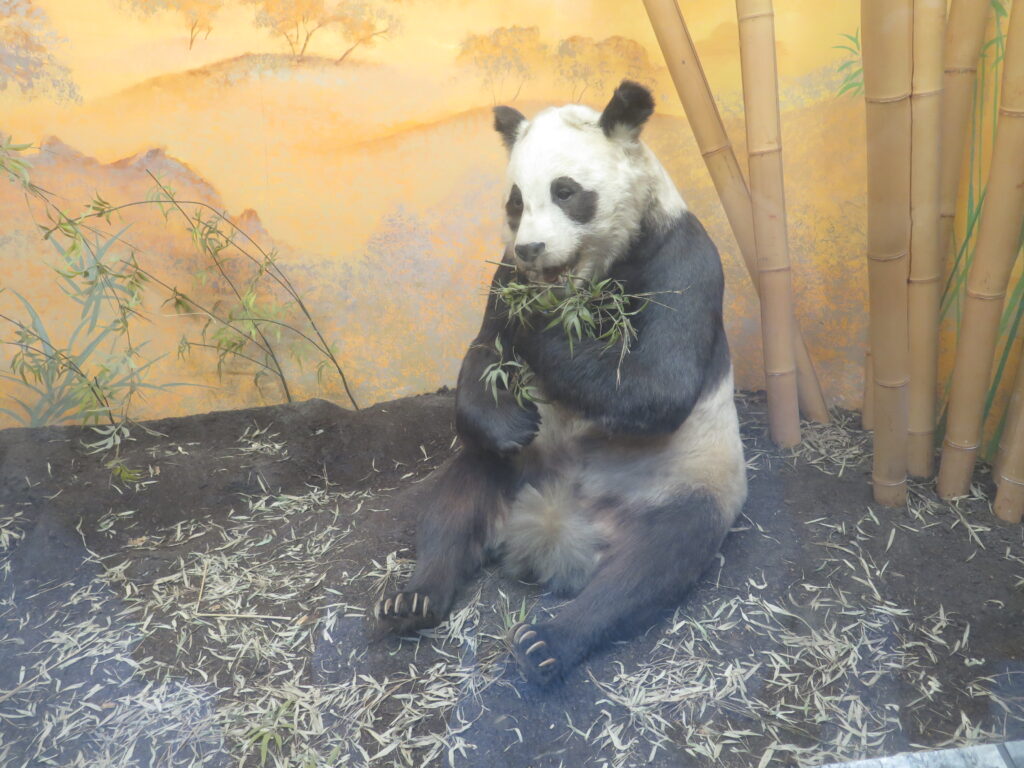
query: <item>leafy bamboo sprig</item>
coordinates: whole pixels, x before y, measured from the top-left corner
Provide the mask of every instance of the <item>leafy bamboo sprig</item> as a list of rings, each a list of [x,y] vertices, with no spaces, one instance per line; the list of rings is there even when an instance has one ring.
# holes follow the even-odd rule
[[[655,296],[679,291],[628,293],[623,282],[612,278],[595,280],[569,275],[565,283],[557,285],[511,280],[497,285],[491,290],[505,310],[509,323],[531,328],[535,322],[544,323],[542,331],[561,326],[573,355],[575,351],[575,345],[587,338],[605,342],[605,350],[619,345],[619,358],[616,370],[616,384],[620,386],[622,365],[637,335],[633,319],[653,302]],[[499,360],[487,368],[482,379],[496,396],[499,382],[515,395],[517,402],[536,401],[537,393],[532,370],[512,352],[511,357],[507,357],[498,338],[495,344]]]
[[[565,286],[528,282],[510,281],[495,288],[496,295],[506,309],[509,320],[529,328],[536,319],[547,322],[543,331],[561,325],[573,354],[576,343],[588,338],[606,342],[606,349],[621,342],[623,358],[637,335],[631,319],[647,307],[653,294],[626,294],[623,282],[610,278],[594,281],[570,276]]]
[[[534,373],[527,363],[519,358],[512,349],[507,356],[499,335],[494,342],[494,349],[497,353],[497,361],[487,366],[479,378],[490,391],[497,404],[500,388],[510,392],[520,408],[525,408],[528,403],[544,402],[536,386]]]

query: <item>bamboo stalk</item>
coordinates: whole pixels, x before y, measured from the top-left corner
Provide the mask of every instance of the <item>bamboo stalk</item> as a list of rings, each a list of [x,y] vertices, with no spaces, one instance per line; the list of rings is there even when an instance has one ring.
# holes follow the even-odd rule
[[[1024,517],[1024,355],[1022,355],[1017,372],[1012,396],[995,471],[998,489],[994,506],[995,514],[1002,519],[1011,522],[1021,522]]]
[[[756,291],[760,296],[752,209],[750,193],[683,17],[676,0],[644,0],[644,4],[688,120],[728,219],[748,273]],[[829,422],[828,411],[811,358],[798,326],[794,319],[793,326],[800,410],[806,418],[823,423]]]
[[[999,114],[985,199],[981,214],[975,251],[969,273],[955,360],[948,410],[947,426],[937,487],[940,497],[949,498],[965,494],[969,487],[981,435],[983,407],[998,337],[1000,319],[1008,282],[1018,249],[1024,203],[1024,2],[1018,2],[1012,7],[1007,36]],[[1009,461],[1006,469],[1013,473]]]
[[[1014,384],[1006,411],[1005,421],[996,458],[993,464],[993,474],[997,484],[1000,479],[1006,457],[1010,449],[1010,436],[1014,434],[1020,421],[1024,416],[1024,363],[1024,346],[1021,347],[1019,365],[1014,380]]]
[[[769,427],[772,440],[782,447],[793,447],[801,441],[794,346],[791,271],[789,260],[782,155],[781,124],[778,96],[778,81],[772,0],[736,0],[752,209],[760,291],[761,321],[767,388]]]
[[[908,254],[910,235],[910,166],[911,132],[910,94],[912,85],[913,0],[861,0],[864,89],[866,105],[868,207],[867,251],[870,295],[870,341],[874,371],[874,451],[873,484],[875,501],[892,506],[906,504],[907,431],[908,427]]]
[[[983,44],[991,0],[951,0],[945,40],[942,109],[942,147],[940,201],[940,232],[939,247],[943,261],[949,253],[952,245],[959,182],[965,148],[980,52]]]
[[[939,244],[943,60],[946,0],[913,0],[913,67],[911,105],[912,140],[911,165],[911,216],[910,271],[908,290],[910,375],[909,396],[907,468],[910,474],[919,477],[930,477],[934,471],[939,319],[942,294],[943,255]]]
[[[862,409],[862,428],[871,432],[874,428],[874,408],[873,403],[874,381],[874,372],[872,355],[869,348],[865,353],[864,376],[864,385]]]

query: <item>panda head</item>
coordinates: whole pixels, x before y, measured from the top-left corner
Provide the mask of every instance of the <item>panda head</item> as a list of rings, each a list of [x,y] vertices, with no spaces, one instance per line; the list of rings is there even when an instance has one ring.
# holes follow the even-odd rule
[[[517,110],[504,106],[494,108],[495,126],[510,153],[505,200],[505,243],[516,266],[532,280],[563,284],[569,275],[590,280],[600,279],[627,251],[630,243],[645,224],[656,224],[684,210],[683,202],[660,164],[638,138],[643,126],[653,112],[654,102],[649,90],[638,84],[623,80],[602,113],[578,104],[545,110],[529,121]]]

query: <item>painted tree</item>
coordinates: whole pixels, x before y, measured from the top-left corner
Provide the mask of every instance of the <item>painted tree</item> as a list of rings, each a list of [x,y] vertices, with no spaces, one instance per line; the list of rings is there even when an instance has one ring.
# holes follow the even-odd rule
[[[649,58],[647,50],[637,41],[621,36],[612,36],[599,41],[589,37],[576,35],[560,41],[555,54],[555,65],[558,77],[570,84],[572,101],[579,101],[591,86],[597,92],[602,93],[614,87],[623,77],[652,85],[656,79],[656,71]]]
[[[67,66],[58,61],[49,49],[62,41],[52,27],[48,16],[44,10],[34,5],[32,0],[0,0],[0,92],[11,86],[17,86],[22,94],[30,98],[45,94],[58,99],[80,100],[79,93]]]
[[[381,3],[364,0],[341,0],[335,3],[324,0],[243,0],[246,4],[253,5],[256,10],[255,22],[258,27],[269,29],[285,39],[293,56],[300,57],[304,55],[314,35],[325,29],[334,29],[348,45],[336,62],[341,65],[356,48],[372,46],[376,40],[394,32],[398,25],[397,16],[388,8],[395,3]]]
[[[189,42],[188,47],[190,51],[199,36],[208,37],[211,31],[214,18],[224,4],[224,0],[126,0],[129,6],[148,16],[161,11],[174,11],[182,16],[189,29]]]
[[[504,95],[504,89],[509,79],[519,84],[511,99],[515,100],[528,80],[532,78],[545,62],[548,56],[548,46],[540,40],[539,27],[525,27],[514,26],[497,28],[488,34],[469,35],[462,41],[456,63],[476,70],[484,87],[490,90],[494,102]]]

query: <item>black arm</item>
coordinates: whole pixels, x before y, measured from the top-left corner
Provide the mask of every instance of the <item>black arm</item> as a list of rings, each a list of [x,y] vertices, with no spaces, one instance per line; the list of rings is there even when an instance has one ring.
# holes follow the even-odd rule
[[[717,251],[697,219],[687,212],[666,232],[641,239],[628,257],[613,268],[609,276],[623,282],[627,294],[655,293],[650,304],[632,318],[638,335],[620,366],[620,345],[607,348],[604,341],[587,339],[574,343],[572,351],[560,325],[545,331],[518,329],[513,340],[517,351],[536,373],[546,396],[594,419],[610,432],[624,434],[652,434],[672,432],[686,420],[706,386],[719,382],[729,369],[729,355],[722,322],[723,275]]]
[[[497,403],[490,387],[480,380],[487,367],[499,360],[494,341],[500,337],[507,356],[512,352],[511,329],[493,291],[514,276],[511,260],[507,254],[493,277],[481,328],[466,354],[461,365],[456,392],[456,429],[462,440],[473,447],[504,455],[516,452],[530,443],[537,432],[539,424],[539,413],[531,402],[523,409],[508,391],[499,388]]]

